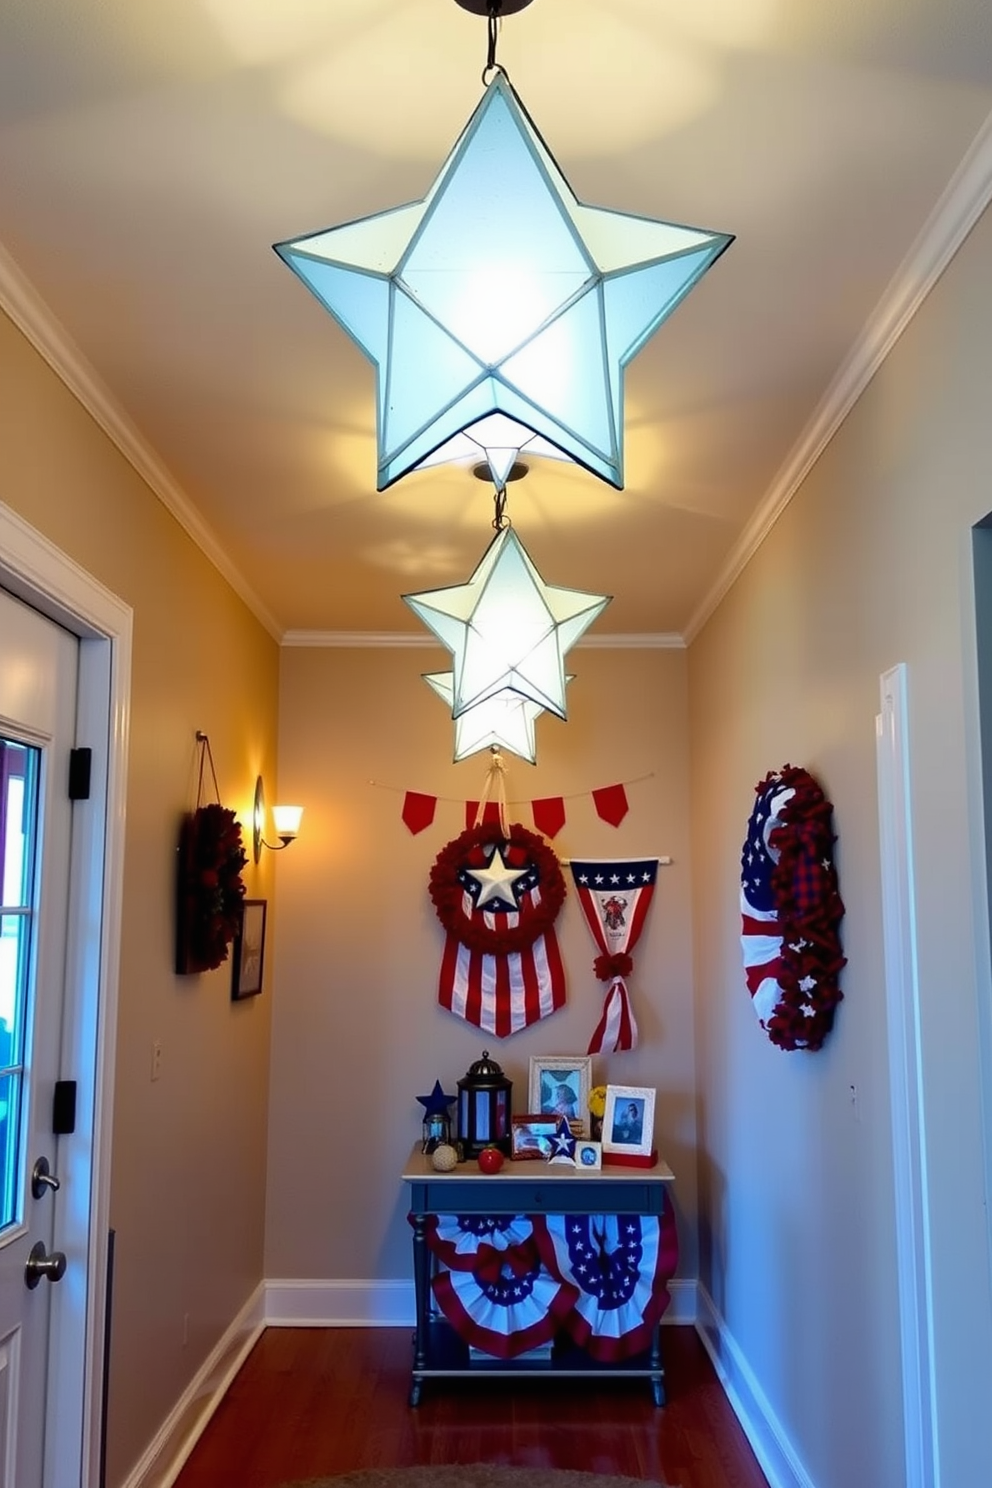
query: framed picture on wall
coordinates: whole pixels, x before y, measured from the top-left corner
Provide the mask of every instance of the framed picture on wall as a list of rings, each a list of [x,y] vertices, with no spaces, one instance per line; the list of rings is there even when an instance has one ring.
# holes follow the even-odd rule
[[[232,1000],[240,1000],[261,993],[263,980],[267,900],[244,900],[242,907],[241,925],[232,945]]]
[[[567,1119],[574,1136],[589,1136],[589,1098],[592,1080],[592,1057],[585,1055],[577,1056],[531,1056],[529,1063],[529,1081],[528,1104],[530,1111]]]
[[[656,1089],[647,1087],[632,1087],[608,1085],[604,1112],[602,1149],[604,1154],[617,1154],[649,1157],[652,1151]]]

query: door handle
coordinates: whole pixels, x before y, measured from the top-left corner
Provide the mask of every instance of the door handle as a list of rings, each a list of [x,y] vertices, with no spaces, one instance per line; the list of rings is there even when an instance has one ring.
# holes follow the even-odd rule
[[[41,1199],[47,1189],[56,1192],[60,1189],[60,1180],[52,1175],[48,1159],[43,1154],[37,1160],[32,1171],[31,1190],[33,1198],[37,1200]]]
[[[61,1280],[65,1274],[67,1262],[65,1254],[56,1250],[47,1254],[44,1242],[39,1240],[31,1250],[25,1268],[25,1282],[28,1289],[34,1290],[43,1278],[47,1277],[53,1283]]]

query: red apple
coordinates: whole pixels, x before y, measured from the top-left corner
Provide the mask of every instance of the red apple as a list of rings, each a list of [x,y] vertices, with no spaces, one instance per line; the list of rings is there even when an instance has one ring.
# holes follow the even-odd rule
[[[483,1173],[492,1174],[498,1172],[504,1166],[504,1155],[497,1147],[490,1146],[482,1149],[478,1157],[478,1166]]]

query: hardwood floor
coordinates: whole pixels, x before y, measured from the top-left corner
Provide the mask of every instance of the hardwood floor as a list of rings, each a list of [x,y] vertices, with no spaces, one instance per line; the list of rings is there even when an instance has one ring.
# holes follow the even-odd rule
[[[686,1488],[768,1488],[693,1328],[670,1325],[662,1330],[668,1404],[655,1409],[646,1381],[428,1379],[419,1408],[407,1406],[411,1359],[411,1329],[269,1329],[262,1335],[177,1479],[174,1488],[273,1488],[292,1480],[371,1467],[482,1461],[622,1474]]]

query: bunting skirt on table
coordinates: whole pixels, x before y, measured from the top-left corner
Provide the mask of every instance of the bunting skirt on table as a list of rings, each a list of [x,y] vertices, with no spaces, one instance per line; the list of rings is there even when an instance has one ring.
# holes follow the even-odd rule
[[[575,1343],[598,1362],[615,1363],[649,1349],[653,1330],[670,1301],[666,1284],[676,1269],[678,1258],[677,1234],[671,1207],[667,1206],[663,1217],[627,1215],[550,1215],[539,1226],[538,1245],[546,1267],[578,1292],[574,1306],[562,1325]]]

